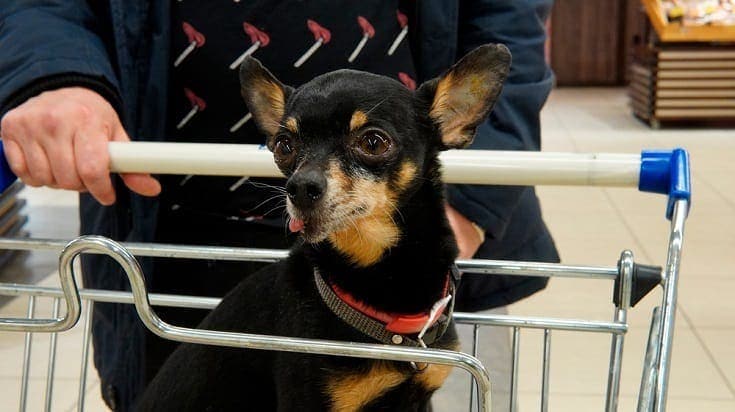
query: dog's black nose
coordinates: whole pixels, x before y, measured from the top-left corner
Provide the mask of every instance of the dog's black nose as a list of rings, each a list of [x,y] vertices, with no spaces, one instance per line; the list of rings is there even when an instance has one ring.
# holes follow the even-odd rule
[[[311,207],[322,198],[327,186],[326,179],[321,171],[314,169],[310,169],[297,172],[289,179],[286,185],[286,190],[290,199],[295,206],[301,209],[307,209]]]

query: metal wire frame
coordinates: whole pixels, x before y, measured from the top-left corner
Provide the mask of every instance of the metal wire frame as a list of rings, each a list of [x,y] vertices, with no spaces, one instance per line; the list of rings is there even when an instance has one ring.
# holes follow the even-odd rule
[[[678,282],[685,224],[688,213],[689,205],[686,200],[679,200],[674,203],[666,264],[664,270],[664,294],[661,309],[661,317],[659,331],[659,351],[655,361],[652,366],[655,370],[656,384],[654,394],[655,398],[654,407],[655,412],[663,412],[666,408],[673,339],[678,288]]]
[[[482,326],[512,326],[516,337],[521,328],[535,328],[542,329],[547,333],[553,329],[605,333],[622,334],[627,331],[627,325],[610,322],[599,322],[578,320],[523,317],[504,315],[490,315],[463,313],[456,313],[456,322],[460,324],[472,324],[477,331]],[[105,302],[135,304],[134,293],[101,290],[79,289],[79,295],[81,300],[90,302],[85,306],[84,323],[85,331],[82,346],[83,350],[80,379],[78,410],[84,410],[84,383],[88,362],[88,345],[90,333],[89,322],[92,302]],[[161,306],[212,309],[219,303],[220,298],[214,298],[157,294],[149,294],[150,305]],[[17,296],[28,296],[32,299],[43,298],[52,298],[58,301],[65,293],[59,288],[6,284],[0,284],[0,295]],[[518,375],[517,369],[519,354],[518,338],[514,344],[513,380],[517,383]],[[49,368],[53,368],[56,357],[55,349],[50,349]],[[47,382],[47,393],[45,400],[47,406],[46,410],[50,410],[51,400],[50,387]],[[549,368],[545,366],[544,383],[548,389],[548,374]],[[545,364],[548,364],[549,350],[544,351]],[[404,360],[394,358],[389,355],[379,359]],[[28,376],[26,372],[23,376],[23,381],[27,386]],[[476,377],[472,373],[472,386],[475,386]],[[367,350],[372,350],[371,346],[383,346],[381,345],[365,345]],[[548,403],[548,390],[543,400]],[[516,391],[517,385],[511,385],[512,390]],[[389,352],[399,348],[388,347]],[[472,357],[477,355],[476,346]],[[517,397],[513,396],[512,400],[517,403]],[[461,367],[453,363],[442,363]],[[25,356],[29,356],[29,351],[25,351]],[[355,344],[350,344],[350,346],[362,346]],[[435,357],[432,362],[438,363]],[[551,340],[547,337],[547,345]],[[247,346],[253,349],[257,346]],[[268,349],[265,347],[257,347],[261,349]],[[583,327],[579,323],[586,323]],[[53,379],[48,377],[48,382]],[[20,410],[25,410],[23,405]],[[312,351],[309,353],[321,353]]]
[[[483,326],[501,326],[512,327],[514,331],[513,372],[513,381],[517,383],[511,385],[511,390],[516,391],[518,378],[519,340],[520,328],[551,330],[560,330],[603,333],[622,334],[627,333],[627,325],[610,322],[511,316],[507,315],[489,315],[457,312],[455,316],[456,323],[473,325],[476,330]],[[131,304],[135,302],[133,293],[127,292],[87,289],[82,288],[78,290],[81,300],[90,302],[85,308],[84,322],[85,338],[82,343],[82,348],[87,348],[89,335],[88,322],[91,302],[120,303]],[[219,303],[220,299],[216,298],[159,294],[149,294],[150,305],[157,306],[208,309],[212,309]],[[0,284],[0,295],[11,296],[28,296],[35,299],[40,298],[52,298],[58,301],[65,293],[59,288],[12,284]],[[84,404],[83,380],[86,375],[88,356],[83,354],[80,378],[79,410],[83,410]],[[50,410],[51,400],[51,390],[48,383],[52,378],[47,378],[46,410]],[[48,368],[52,369],[55,362],[56,354],[51,348]],[[510,399],[517,404],[517,394]],[[27,383],[28,375],[24,374],[23,381]],[[475,383],[474,376],[472,382],[473,387]],[[475,350],[472,357],[476,357]],[[52,336],[56,335],[55,331]]]
[[[142,244],[121,245],[100,237],[86,237],[71,241],[60,255],[60,275],[62,279],[62,289],[22,285],[0,284],[0,295],[29,295],[29,315],[27,319],[0,319],[0,330],[27,331],[22,392],[26,391],[32,331],[56,332],[68,329],[78,322],[81,315],[81,300],[89,300],[85,313],[91,313],[91,301],[129,303],[135,304],[139,315],[148,328],[160,336],[178,341],[258,349],[296,351],[308,353],[445,364],[462,368],[469,372],[479,387],[478,408],[487,411],[490,405],[490,380],[482,364],[473,356],[448,351],[402,348],[380,345],[347,344],[339,342],[196,330],[169,325],[158,318],[150,305],[207,308],[215,307],[219,299],[155,294],[147,295],[140,269],[132,255],[217,259],[274,261],[286,256],[286,251],[231,248]],[[615,311],[615,318],[612,322],[460,313],[455,314],[456,323],[474,324],[475,338],[480,326],[507,326],[513,328],[510,411],[516,411],[520,328],[536,328],[544,331],[541,411],[548,409],[551,338],[551,330],[561,330],[611,333],[613,337],[606,403],[606,411],[616,411],[624,335],[627,331],[626,312],[630,302],[624,298]],[[684,224],[688,207],[687,201],[675,202],[665,275],[662,280],[664,295],[661,309],[654,312],[639,396],[639,411],[665,411],[676,296],[676,283],[679,270]],[[481,260],[457,261],[462,270],[475,273],[569,277],[612,280],[622,275],[621,292],[626,293],[630,287],[629,269],[632,262],[632,253],[623,252],[620,268]],[[134,293],[97,290],[77,289],[71,262],[79,253],[105,253],[116,259],[128,273]],[[0,239],[0,247],[10,249],[58,250],[65,242],[53,240]],[[54,297],[55,309],[51,319],[33,319],[32,311],[37,297]],[[78,408],[84,410],[84,382],[88,362],[89,322],[90,317],[86,315],[81,378]],[[56,341],[52,337],[46,393],[46,410],[50,409]],[[61,297],[66,297],[67,315],[58,319],[58,304]],[[21,411],[25,406],[25,397],[21,395]]]

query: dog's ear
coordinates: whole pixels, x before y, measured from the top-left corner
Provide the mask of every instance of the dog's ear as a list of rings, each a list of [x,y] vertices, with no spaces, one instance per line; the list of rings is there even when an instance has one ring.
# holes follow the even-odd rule
[[[241,87],[241,93],[259,129],[269,138],[278,132],[280,122],[284,114],[286,101],[293,91],[292,87],[284,85],[255,58],[247,57],[241,65],[239,74]]]
[[[421,85],[416,93],[429,104],[429,115],[440,131],[442,149],[464,148],[473,141],[478,125],[487,117],[499,95],[510,68],[511,58],[509,50],[503,44],[488,44],[474,49],[442,75]]]

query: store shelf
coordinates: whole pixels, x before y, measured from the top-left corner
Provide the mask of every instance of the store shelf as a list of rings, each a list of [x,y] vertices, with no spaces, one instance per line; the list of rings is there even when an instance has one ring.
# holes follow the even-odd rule
[[[641,0],[648,20],[647,39],[632,50],[633,59],[629,67],[629,87],[630,105],[634,114],[654,127],[659,127],[662,123],[723,124],[735,124],[735,25],[691,25],[708,19],[710,11],[695,15],[685,14],[674,22],[668,22],[661,0]],[[731,21],[723,17],[720,22]]]
[[[735,45],[716,45],[708,44],[699,48],[689,45],[661,43],[656,47],[647,48],[630,67],[630,77],[629,94],[631,98],[631,106],[635,115],[655,126],[662,122],[696,120],[735,121]]]

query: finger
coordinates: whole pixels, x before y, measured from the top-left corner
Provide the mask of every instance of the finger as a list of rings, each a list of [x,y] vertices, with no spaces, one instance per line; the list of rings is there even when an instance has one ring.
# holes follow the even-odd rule
[[[21,146],[26,162],[29,177],[30,179],[24,182],[32,186],[50,186],[56,184],[52,174],[48,159],[44,150],[37,142],[29,142],[28,144]]]
[[[74,131],[65,124],[61,124],[57,129],[56,135],[51,139],[42,140],[41,143],[48,161],[53,178],[56,183],[55,187],[70,190],[79,190],[84,187],[78,175],[77,171],[73,145]]]
[[[21,146],[22,136],[28,134],[24,126],[24,118],[17,108],[8,112],[0,121],[0,132],[3,142],[6,159],[10,168],[17,177],[27,184],[38,186],[33,180],[28,170],[28,163]]]
[[[120,174],[123,181],[128,188],[134,192],[146,196],[157,196],[161,191],[161,186],[157,179],[153,178],[150,174],[132,173],[128,173],[126,174]],[[127,134],[122,127],[119,127],[113,135],[113,141],[124,142],[129,142],[130,140]]]
[[[15,175],[20,179],[25,182],[29,180],[29,176],[25,157],[20,146],[15,141],[5,138],[3,141],[5,155],[9,166]]]
[[[458,257],[462,259],[471,258],[475,253],[481,242],[479,242],[474,238],[478,236],[470,221],[468,220],[455,209],[449,205],[445,203],[445,210],[447,219],[454,234],[458,249],[459,254]]]
[[[78,191],[85,187],[78,175],[75,163],[73,145],[69,144],[58,147],[50,150],[46,149],[46,154],[50,162],[51,171],[56,182],[59,188]]]
[[[156,196],[160,194],[161,188],[159,181],[148,174],[120,174],[126,186],[133,191],[144,196]]]
[[[58,121],[60,116],[57,111],[40,112],[32,103],[35,97],[13,110],[17,113],[13,117],[12,140],[16,141],[24,156],[26,172],[23,181],[32,186],[52,186],[56,184],[51,168],[50,161],[43,146],[43,141],[49,141],[63,146],[63,139],[69,137],[58,133],[63,131],[59,128],[63,123]]]
[[[107,148],[110,130],[96,122],[77,130],[73,143],[73,149],[77,173],[83,185],[90,193],[96,199],[103,205],[112,205],[115,201],[115,194],[109,173],[109,154]]]

